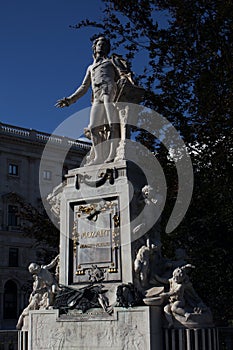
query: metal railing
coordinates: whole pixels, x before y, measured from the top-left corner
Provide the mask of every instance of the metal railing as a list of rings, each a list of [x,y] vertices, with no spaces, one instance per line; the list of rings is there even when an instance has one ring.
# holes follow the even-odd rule
[[[233,328],[229,327],[224,328],[195,329],[174,329],[170,330],[166,329],[164,331],[164,344],[163,349],[155,349],[158,350],[225,350],[233,350]],[[28,350],[28,332],[24,331],[9,331],[5,330],[0,332],[0,350]]]
[[[167,350],[219,350],[218,331],[217,329],[213,328],[195,329],[182,328],[178,329],[164,329],[164,349]]]

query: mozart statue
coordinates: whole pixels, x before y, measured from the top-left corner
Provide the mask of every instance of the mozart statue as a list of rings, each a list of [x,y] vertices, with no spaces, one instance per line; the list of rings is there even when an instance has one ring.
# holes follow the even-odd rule
[[[112,55],[109,59],[108,55],[110,51],[110,41],[106,38],[101,36],[94,40],[92,48],[93,52],[94,62],[88,67],[83,81],[81,85],[72,95],[58,100],[55,106],[62,108],[76,102],[81,97],[86,93],[90,86],[92,87],[92,106],[90,114],[90,122],[88,128],[93,145],[94,153],[94,157],[88,165],[102,163],[103,159],[103,148],[96,146],[105,141],[109,141],[109,148],[108,153],[104,160],[105,163],[114,161],[120,136],[119,116],[113,103],[121,101],[122,89],[126,82],[128,86],[130,85],[141,93],[142,89],[134,85],[131,76],[131,74],[127,66],[127,62],[119,55]],[[134,101],[128,101],[129,102],[136,102]],[[136,93],[135,95],[140,95]]]

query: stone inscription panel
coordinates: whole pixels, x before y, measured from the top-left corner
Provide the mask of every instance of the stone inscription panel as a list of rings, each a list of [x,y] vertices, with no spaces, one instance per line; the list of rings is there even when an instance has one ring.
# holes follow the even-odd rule
[[[74,283],[81,282],[88,282],[89,274],[91,268],[96,265],[105,271],[105,280],[120,280],[121,275],[120,256],[120,227],[119,208],[118,197],[99,200],[76,202],[74,206],[74,221],[72,237],[73,237],[74,255]]]

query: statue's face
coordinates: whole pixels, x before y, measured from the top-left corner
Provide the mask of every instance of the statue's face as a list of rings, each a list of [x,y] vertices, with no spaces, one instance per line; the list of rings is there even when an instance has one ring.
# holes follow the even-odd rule
[[[100,37],[96,43],[95,50],[96,53],[101,53],[106,54],[107,52],[107,45],[106,41],[104,37]]]
[[[176,283],[182,283],[182,280],[183,282],[185,276],[185,272],[179,268],[178,268],[174,270],[173,273],[173,278]]]
[[[39,265],[35,263],[32,263],[30,264],[28,269],[30,273],[35,274],[37,274],[40,270],[40,266]]]
[[[142,188],[142,192],[144,196],[144,197],[149,198],[151,197],[152,191],[153,190],[152,187],[145,185],[147,186],[144,186],[143,190]]]

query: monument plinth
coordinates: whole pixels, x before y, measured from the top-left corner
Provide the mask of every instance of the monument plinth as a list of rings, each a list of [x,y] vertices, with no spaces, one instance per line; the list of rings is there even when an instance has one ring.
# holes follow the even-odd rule
[[[135,193],[145,184],[145,180],[140,171],[136,169],[135,165],[125,161],[121,161],[108,164],[94,165],[71,170],[67,176],[67,186],[64,187],[61,199],[61,212],[60,223],[61,227],[60,246],[60,284],[76,286],[89,282],[89,271],[92,266],[96,265],[104,271],[104,283],[114,282],[123,283],[133,282],[133,268],[132,263],[135,257],[135,253],[133,245],[135,238],[133,235],[131,224],[132,212],[131,207],[135,197]]]
[[[29,349],[36,350],[49,350],[53,349],[60,350],[72,350],[76,349],[89,350],[106,350],[110,349],[115,350],[131,350],[136,349],[141,350],[154,349],[163,350],[162,343],[159,342],[161,335],[158,331],[162,328],[160,322],[161,318],[160,309],[151,307],[136,307],[131,310],[127,310],[123,308],[115,308],[112,316],[101,314],[99,309],[92,309],[87,313],[79,315],[75,317],[59,316],[58,310],[35,311],[31,311],[29,321],[30,333],[28,341]]]

